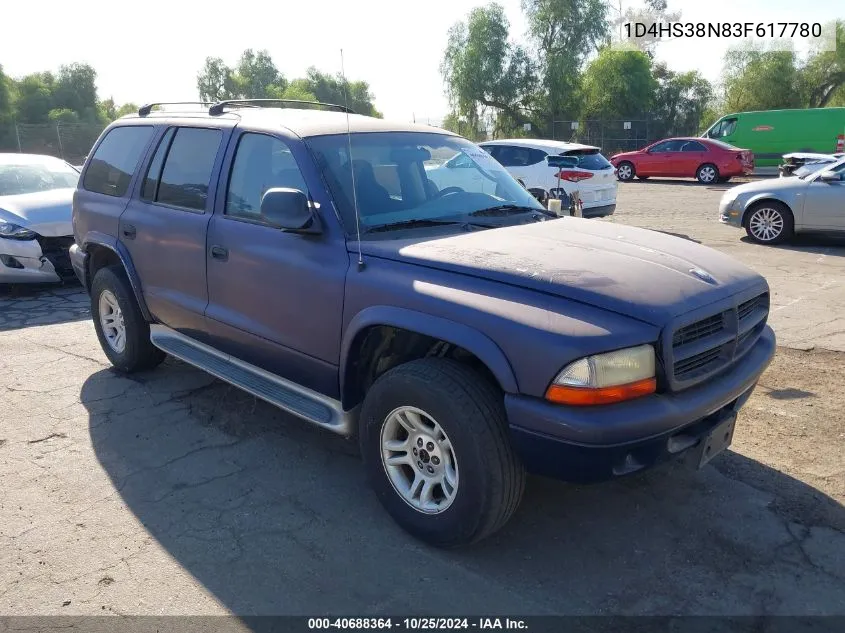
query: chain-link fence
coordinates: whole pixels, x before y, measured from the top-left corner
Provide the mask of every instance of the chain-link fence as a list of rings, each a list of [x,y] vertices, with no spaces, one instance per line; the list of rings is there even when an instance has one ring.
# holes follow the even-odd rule
[[[552,133],[555,140],[583,143],[600,147],[603,153],[608,156],[620,152],[637,150],[653,142],[669,136],[698,136],[698,130],[692,127],[688,129],[667,129],[665,122],[648,119],[632,119],[628,120],[552,121]]]
[[[82,163],[96,140],[104,128],[103,124],[88,124],[84,123],[74,124],[29,124],[13,123],[0,128],[0,152],[14,152],[50,155],[61,158],[74,165],[78,165]]]

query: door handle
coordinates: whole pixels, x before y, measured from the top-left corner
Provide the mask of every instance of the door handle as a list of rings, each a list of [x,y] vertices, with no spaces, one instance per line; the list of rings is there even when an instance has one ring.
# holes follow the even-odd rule
[[[211,246],[210,253],[213,258],[222,261],[226,261],[228,258],[228,250],[224,247],[217,245]]]
[[[124,238],[129,239],[135,239],[136,235],[136,226],[129,224],[124,224],[121,232]]]

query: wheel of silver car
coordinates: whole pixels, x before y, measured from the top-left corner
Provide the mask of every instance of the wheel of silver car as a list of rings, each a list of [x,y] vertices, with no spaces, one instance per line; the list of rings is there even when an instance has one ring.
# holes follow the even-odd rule
[[[435,514],[446,510],[452,503],[458,490],[459,476],[457,460],[448,437],[440,425],[426,412],[415,407],[403,406],[391,411],[385,419],[381,432],[382,464],[397,494],[413,508],[422,512]]]
[[[779,243],[791,236],[793,229],[792,215],[783,205],[774,201],[759,204],[750,210],[745,223],[748,236],[755,242],[765,244],[774,244]]]
[[[123,353],[126,343],[126,331],[123,314],[118,303],[117,299],[113,293],[109,290],[105,290],[100,294],[99,301],[99,317],[104,336],[109,347],[117,353]]]
[[[633,178],[635,174],[635,170],[633,164],[629,162],[621,162],[617,168],[616,174],[618,179],[621,181],[629,181]]]
[[[502,527],[517,508],[524,488],[524,470],[510,443],[503,394],[495,383],[471,367],[449,359],[429,357],[398,365],[377,378],[365,395],[359,418],[359,442],[368,478],[380,502],[396,522],[417,538],[436,546],[455,546],[478,541]]]
[[[697,169],[696,176],[698,181],[704,184],[713,184],[719,177],[718,170],[713,164],[704,164]]]

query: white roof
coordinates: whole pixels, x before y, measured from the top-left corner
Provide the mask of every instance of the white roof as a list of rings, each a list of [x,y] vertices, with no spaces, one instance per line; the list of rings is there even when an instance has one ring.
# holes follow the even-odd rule
[[[479,143],[480,146],[491,145],[508,145],[532,148],[548,152],[554,151],[557,152],[582,149],[599,150],[600,147],[589,145],[552,140],[538,139],[496,139],[498,140],[486,141]]]

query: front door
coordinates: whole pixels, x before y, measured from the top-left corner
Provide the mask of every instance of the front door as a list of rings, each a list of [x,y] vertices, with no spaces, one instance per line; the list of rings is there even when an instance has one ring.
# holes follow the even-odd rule
[[[207,258],[209,303],[206,312],[207,324],[215,346],[240,359],[332,397],[338,397],[338,366],[345,280],[349,259],[343,236],[324,231],[322,235],[308,235],[286,232],[263,223],[260,214],[260,200],[268,188],[283,187],[309,192],[308,181],[320,186],[313,162],[302,143],[263,133],[243,131],[227,153],[225,168],[230,177],[219,186],[220,197],[208,230]],[[333,212],[330,206],[318,213],[324,218]],[[300,169],[309,160],[308,169]]]
[[[829,170],[823,169],[819,171],[832,171],[838,174],[840,180],[824,181],[817,177],[806,189],[806,196],[804,204],[804,222],[808,227],[829,230],[845,231],[845,162]]]
[[[140,279],[145,300],[154,317],[166,325],[189,335],[201,336],[204,326],[204,312],[208,299],[206,283],[206,232],[214,200],[210,185],[215,180],[230,129],[182,127],[170,127],[163,134],[130,202],[120,219],[119,238],[129,252]]]

